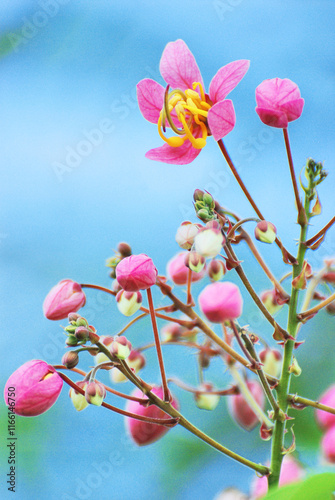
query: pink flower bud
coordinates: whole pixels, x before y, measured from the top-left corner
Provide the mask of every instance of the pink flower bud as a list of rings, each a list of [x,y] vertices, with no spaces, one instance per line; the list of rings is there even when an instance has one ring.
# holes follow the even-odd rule
[[[335,426],[333,426],[327,430],[322,439],[321,443],[321,447],[323,455],[327,461],[331,463],[335,463]]]
[[[274,78],[263,81],[256,89],[256,102],[257,104],[256,111],[263,123],[270,126],[280,128],[287,128],[289,122],[293,121],[301,116],[305,100],[301,98],[300,91],[297,85],[289,79]]]
[[[116,278],[123,289],[129,292],[134,292],[149,288],[156,283],[157,271],[151,258],[144,254],[140,254],[138,255],[132,255],[121,260],[116,269]]]
[[[47,411],[56,401],[62,389],[63,381],[54,368],[43,361],[37,360],[33,360],[27,362],[17,369],[9,378],[5,386],[4,393],[5,402],[8,406],[12,406],[12,400],[15,400],[15,414],[23,416],[37,416]],[[10,392],[14,394],[9,396]]]
[[[270,222],[268,222],[264,220],[263,220],[257,223],[254,233],[257,240],[266,243],[271,244],[275,241],[277,232],[276,227]]]
[[[69,279],[66,279],[61,281],[50,290],[44,301],[43,308],[44,315],[51,320],[58,320],[67,318],[69,313],[78,311],[78,310],[85,305],[86,299],[84,292],[79,284]]]
[[[296,460],[290,455],[285,455],[283,459],[279,482],[279,487],[283,486],[287,484],[293,483],[303,479],[305,474],[304,470]],[[251,497],[253,500],[257,500],[265,496],[268,490],[268,482],[266,476],[259,478],[255,478],[252,483],[251,492]]]
[[[137,312],[140,308],[142,304],[142,295],[140,291],[134,292],[128,292],[124,290],[120,290],[116,296],[116,301],[118,309],[123,315],[127,316],[131,316]]]
[[[235,395],[229,396],[229,410],[232,417],[240,426],[246,430],[250,431],[257,425],[259,421],[257,417],[244,398],[242,394]],[[260,384],[257,380],[249,380],[247,383],[249,390],[260,407],[264,410],[265,402],[265,398],[263,390]]]
[[[127,359],[127,363],[134,373],[138,373],[146,364],[146,360],[142,353],[134,349],[131,352]],[[112,382],[117,383],[124,382],[128,380],[122,372],[116,368],[114,368],[109,372],[110,378]]]
[[[331,427],[335,426],[335,415],[318,409],[315,412],[316,419],[319,425],[325,430]],[[335,385],[332,385],[322,394],[319,400],[320,403],[330,407],[335,408]]]
[[[201,272],[204,268],[206,264],[205,258],[201,255],[198,253],[194,251],[189,251],[185,257],[185,264],[188,268],[197,273]]]
[[[125,422],[126,428],[134,442],[140,446],[144,446],[153,443],[165,435],[169,429],[161,425],[154,424],[141,421],[132,418],[126,417]],[[126,410],[137,415],[161,419],[169,419],[171,417],[158,407],[156,405],[152,405],[145,407],[135,401],[127,401]],[[160,387],[153,387],[151,391],[163,400],[163,389]],[[146,399],[141,390],[136,389],[132,392],[132,396],[140,398]],[[172,405],[178,411],[179,405],[177,401],[173,396]]]
[[[62,358],[62,364],[68,368],[69,369],[73,368],[78,364],[79,360],[79,354],[74,351],[69,351],[65,353]]]
[[[170,279],[177,285],[185,285],[187,282],[189,270],[185,263],[185,258],[189,252],[181,252],[175,256],[168,262],[167,267],[167,273]],[[203,270],[197,273],[192,272],[191,282],[195,282],[200,280],[204,277],[205,273],[205,267]]]
[[[279,377],[281,369],[281,363],[282,355],[279,350],[266,348],[259,353],[259,359],[263,365],[263,369],[265,373],[271,376],[275,377]]]
[[[185,220],[178,229],[175,237],[176,241],[180,247],[186,250],[190,250],[194,242],[194,239],[198,232],[201,226],[190,222]]]
[[[220,229],[206,227],[200,230],[196,236],[194,241],[195,251],[204,257],[208,258],[212,258],[217,256],[221,252],[222,246],[225,242],[225,241]]]
[[[88,405],[88,403],[85,398],[85,396],[81,394],[72,388],[71,388],[69,392],[69,395],[74,406],[77,411],[81,411],[85,409]],[[78,387],[85,391],[86,388],[88,384],[88,380],[83,380],[76,383]]]
[[[199,303],[202,311],[208,320],[214,323],[221,323],[227,320],[233,320],[237,318],[241,315],[242,311],[243,300],[238,287],[234,284],[230,282],[216,282],[205,287],[199,296]]]
[[[110,349],[111,354],[112,354],[118,358],[123,360],[127,358],[130,354],[132,347],[131,343],[129,342],[125,336],[119,336],[114,338],[114,340],[109,349]]]
[[[85,389],[85,398],[88,403],[91,404],[98,406],[101,406],[102,402],[106,395],[106,391],[105,387],[101,383],[94,381],[89,383],[88,384]]]

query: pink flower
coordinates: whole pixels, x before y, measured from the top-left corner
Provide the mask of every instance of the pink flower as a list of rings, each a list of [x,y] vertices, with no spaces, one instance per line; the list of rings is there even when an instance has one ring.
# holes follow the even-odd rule
[[[328,429],[331,427],[335,426],[335,415],[322,410],[316,410],[315,413],[316,419],[320,426],[324,429]],[[320,403],[330,407],[335,408],[335,385],[332,385],[322,394],[319,400]]]
[[[140,254],[136,255],[132,255],[121,260],[116,269],[116,279],[123,289],[128,292],[135,292],[141,290],[150,288],[151,286],[155,284],[157,275],[157,270],[151,258],[144,254]]]
[[[329,428],[323,437],[321,442],[321,446],[323,454],[326,460],[331,463],[335,463],[335,426]]]
[[[301,97],[299,88],[295,83],[288,79],[275,78],[264,80],[256,89],[256,102],[257,104],[256,111],[263,123],[270,126],[280,128],[288,128],[288,122],[296,120],[302,113],[304,101]]]
[[[237,318],[241,315],[242,311],[243,300],[238,287],[234,284],[230,282],[222,282],[224,283],[215,282],[205,287],[199,295],[199,303],[202,311],[208,320],[214,323],[221,323],[227,320],[233,320]]]
[[[229,396],[229,411],[233,419],[243,428],[249,431],[253,429],[259,422],[258,418],[248,404],[241,393],[236,395]],[[257,380],[249,380],[247,383],[249,390],[260,407],[263,409],[265,404],[265,398],[263,390],[260,384]]]
[[[194,57],[183,40],[168,43],[163,52],[160,63],[160,73],[168,84],[166,89],[152,79],[145,79],[139,82],[137,86],[138,103],[142,114],[147,120],[158,125],[159,134],[166,144],[158,148],[152,149],[146,153],[146,158],[173,164],[188,164],[195,159],[206,144],[207,135],[212,135],[216,141],[224,137],[235,127],[235,111],[231,100],[225,100],[226,96],[233,90],[243,77],[249,68],[249,61],[245,60],[234,61],[221,68],[211,81],[208,94],[205,93],[202,77]],[[170,127],[176,135],[169,138],[165,136],[165,127]]]
[[[86,299],[84,292],[79,284],[69,279],[66,279],[61,281],[51,289],[44,301],[43,308],[44,315],[51,320],[58,320],[67,318],[69,313],[78,311],[79,309],[85,305]]]
[[[181,252],[176,255],[168,262],[167,267],[167,273],[170,279],[177,285],[186,285],[188,278],[189,268],[185,264],[185,257],[190,253],[186,251],[185,252]],[[194,282],[201,280],[204,276],[206,271],[205,267],[199,272],[192,272],[191,281]]]
[[[299,464],[293,457],[289,455],[285,455],[282,464],[281,472],[279,482],[279,487],[288,484],[301,480],[304,476],[304,470]],[[266,495],[268,488],[268,482],[266,476],[259,478],[255,478],[252,484],[251,492],[251,496],[252,500],[257,500],[261,498]]]
[[[54,368],[43,361],[37,360],[33,360],[27,362],[17,369],[9,378],[5,386],[4,393],[5,402],[9,407],[13,407],[13,400],[15,413],[22,416],[37,416],[47,411],[56,401],[62,389],[63,381]]]
[[[125,422],[126,428],[135,443],[140,446],[149,445],[165,435],[169,429],[161,425],[154,424],[141,421],[132,418],[126,417]],[[134,401],[127,400],[126,410],[137,415],[160,419],[169,419],[171,417],[158,407],[154,405],[146,407]],[[160,387],[153,387],[152,392],[162,399],[163,397],[163,389]],[[146,398],[140,389],[136,389],[132,392],[132,396],[140,398]],[[173,398],[171,405],[176,409],[180,408],[176,398]]]

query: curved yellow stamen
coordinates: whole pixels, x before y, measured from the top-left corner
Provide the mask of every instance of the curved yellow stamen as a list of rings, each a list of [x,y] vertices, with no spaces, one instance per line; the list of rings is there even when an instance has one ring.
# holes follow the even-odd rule
[[[208,111],[203,110],[192,106],[187,105],[186,104],[185,109],[188,109],[194,115],[200,115],[205,117],[206,119],[208,115]]]
[[[182,123],[185,130],[185,133],[187,137],[190,141],[195,149],[202,149],[206,144],[206,139],[200,138],[195,138],[192,134],[192,133],[185,120],[184,116],[181,115],[180,118]]]
[[[161,130],[162,122],[162,115],[163,113],[161,112],[157,125],[158,125],[158,132],[163,141],[173,147],[179,147],[184,144],[186,138],[185,134],[183,137],[178,136],[174,136],[169,138],[165,137]]]
[[[205,96],[204,90],[202,84],[199,82],[194,82],[192,86],[194,91],[197,87],[199,87],[200,95],[201,95],[201,99],[202,101],[206,101]]]

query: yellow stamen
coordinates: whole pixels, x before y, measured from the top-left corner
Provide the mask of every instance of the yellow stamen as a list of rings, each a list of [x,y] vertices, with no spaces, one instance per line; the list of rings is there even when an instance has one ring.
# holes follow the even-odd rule
[[[199,82],[194,82],[192,86],[194,91],[197,87],[199,87],[201,98],[202,101],[206,101],[205,96],[204,90],[202,84]]]
[[[192,134],[191,130],[186,123],[185,119],[183,115],[181,115],[180,117],[184,128],[185,129],[185,133],[187,137],[190,141],[195,149],[202,149],[206,144],[206,139],[200,138],[195,138]]]
[[[179,147],[184,144],[185,140],[186,140],[186,136],[181,137],[179,136],[174,136],[169,138],[165,137],[161,130],[162,122],[162,111],[161,113],[158,122],[158,132],[163,141],[173,147]]]
[[[206,119],[208,115],[208,111],[203,110],[192,106],[187,105],[186,104],[185,109],[188,109],[194,115],[200,115],[205,117]]]

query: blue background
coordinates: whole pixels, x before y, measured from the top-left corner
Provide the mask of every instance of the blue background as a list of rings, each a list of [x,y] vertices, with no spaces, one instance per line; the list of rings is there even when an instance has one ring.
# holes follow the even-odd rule
[[[302,117],[288,128],[297,173],[309,156],[323,162],[330,175],[319,191],[323,213],[312,221],[311,235],[323,226],[334,214],[334,1],[245,1],[241,0],[165,2],[38,1],[1,1],[0,77],[1,196],[0,248],[2,255],[1,284],[1,387],[17,367],[29,359],[41,358],[50,363],[59,363],[64,351],[62,331],[58,323],[45,320],[41,307],[46,294],[53,285],[65,278],[109,286],[110,280],[104,262],[120,240],[129,241],[135,253],[145,252],[152,257],[161,274],[167,261],[178,249],[173,237],[180,222],[193,217],[192,194],[195,188],[207,189],[226,206],[246,217],[253,214],[212,140],[190,166],[174,166],[149,161],[143,156],[148,149],[161,145],[155,126],[145,121],[137,108],[135,83],[148,76],[162,82],[157,65],[167,42],[183,38],[195,56],[207,87],[218,68],[236,59],[251,59],[250,71],[231,94],[237,115],[236,128],[224,141],[246,183],[267,218],[275,223],[287,247],[294,253],[298,234],[294,211],[294,202],[281,130],[266,128],[255,114],[254,89],[264,78],[289,78],[298,84],[306,103]],[[64,388],[57,404],[47,413],[35,419],[17,418],[18,449],[17,488],[19,498],[52,498],[151,499],[212,498],[223,488],[236,484],[247,492],[254,473],[206,448],[181,428],[172,430],[163,440],[147,448],[137,449],[125,435],[123,418],[92,406],[80,414],[74,411]],[[333,349],[334,322],[322,312],[301,334],[307,341],[298,352],[303,373],[295,387],[306,396],[317,397],[334,378]],[[259,443],[257,430],[249,434],[238,429],[228,416],[224,400],[214,413],[195,411],[191,395],[175,390],[186,416],[225,445],[259,462],[268,459],[269,443]],[[114,334],[126,323],[111,300],[103,294],[90,291],[83,313],[101,334]],[[310,410],[298,414],[305,426],[297,434],[301,461],[313,468],[318,465],[318,441],[320,437]],[[195,355],[171,346],[164,350],[168,374],[178,374],[190,384],[196,384]],[[258,292],[270,285],[244,247],[238,253]],[[242,320],[270,340],[272,331],[247,300]],[[334,254],[335,235],[331,230],[318,254],[310,254],[309,260],[316,269],[325,257]],[[275,247],[260,249],[278,276],[287,271]],[[128,333],[135,346],[152,338],[149,321]],[[222,388],[229,383],[229,376],[215,360],[207,376]],[[155,353],[150,351],[144,380],[159,382]],[[4,444],[7,435],[6,410],[1,401],[0,433]],[[1,453],[1,486],[6,494],[4,481],[8,455]],[[108,119],[110,129],[97,136],[97,131]],[[88,150],[83,141],[97,141]],[[285,325],[285,313],[278,320]],[[157,305],[163,299],[155,295]],[[237,281],[231,272],[228,279]]]

